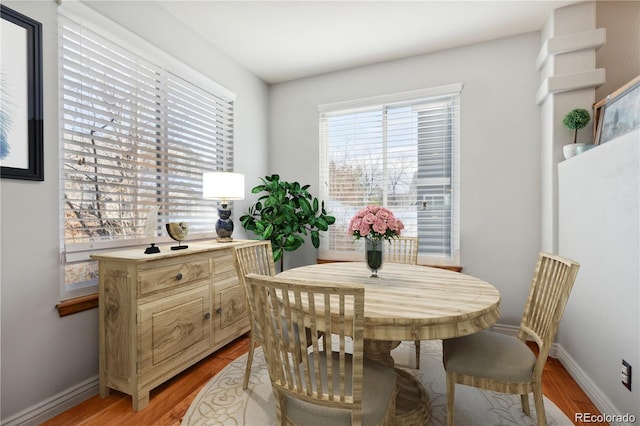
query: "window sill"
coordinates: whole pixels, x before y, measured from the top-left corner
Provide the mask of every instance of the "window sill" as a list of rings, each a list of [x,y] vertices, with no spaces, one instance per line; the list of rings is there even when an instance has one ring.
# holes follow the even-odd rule
[[[63,301],[56,305],[60,318],[69,315],[81,312],[98,307],[98,295],[97,293]]]

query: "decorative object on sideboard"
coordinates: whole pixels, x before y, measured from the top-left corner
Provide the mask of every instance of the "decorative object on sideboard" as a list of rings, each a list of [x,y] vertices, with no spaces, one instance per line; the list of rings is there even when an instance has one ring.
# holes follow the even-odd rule
[[[158,213],[159,207],[156,205],[150,209],[146,219],[145,229],[145,233],[146,237],[150,240],[150,246],[145,249],[145,254],[151,254],[160,253],[160,249],[155,244],[155,242],[151,242],[157,237],[157,223]]]
[[[170,237],[178,242],[178,246],[172,246],[170,250],[177,250],[184,249],[188,248],[188,245],[183,245],[181,244],[188,234],[188,224],[184,222],[171,222],[166,224],[166,228],[168,233]]]
[[[231,237],[234,227],[231,217],[231,210],[228,206],[230,200],[243,200],[245,195],[244,182],[244,174],[228,172],[210,172],[203,174],[203,198],[206,199],[220,200],[221,202],[218,212],[219,218],[215,226],[218,242],[230,242],[234,240]]]
[[[240,217],[240,221],[245,229],[254,233],[262,240],[271,240],[274,261],[280,260],[280,272],[284,266],[283,257],[284,251],[294,251],[304,244],[306,235],[310,235],[313,246],[319,249],[320,241],[320,232],[328,230],[329,226],[335,223],[335,218],[326,211],[324,201],[321,202],[308,191],[310,185],[301,186],[298,182],[291,182],[281,181],[279,175],[275,174],[260,179],[263,183],[251,189],[253,194],[267,192],[260,196],[255,204],[251,206],[246,214]]]
[[[640,76],[637,76],[605,98],[593,105],[595,127],[594,128],[594,144],[599,145],[617,137],[621,136],[634,130],[640,128]]]
[[[577,131],[585,127],[590,122],[590,113],[585,109],[579,107],[568,112],[563,119],[563,123],[566,128],[573,131],[573,142],[570,144],[563,145],[563,154],[566,160],[578,154],[576,153],[577,148],[586,145],[583,143],[577,143]]]
[[[156,246],[155,243],[150,243],[150,245],[145,249],[144,253],[147,254],[154,254],[159,253],[161,252],[159,247]]]

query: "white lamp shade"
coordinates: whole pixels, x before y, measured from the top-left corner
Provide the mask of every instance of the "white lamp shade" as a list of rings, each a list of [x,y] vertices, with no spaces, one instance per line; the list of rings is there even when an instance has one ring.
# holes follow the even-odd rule
[[[244,184],[244,175],[242,174],[229,172],[211,172],[203,174],[203,199],[212,199],[225,201],[234,200],[243,200],[245,195]]]

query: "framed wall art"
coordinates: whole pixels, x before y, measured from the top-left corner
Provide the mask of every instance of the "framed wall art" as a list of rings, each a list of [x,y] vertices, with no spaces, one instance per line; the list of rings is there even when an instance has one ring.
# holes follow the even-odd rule
[[[1,66],[0,71],[0,177],[5,178],[40,181],[44,180],[43,155],[43,98],[42,75],[42,24],[3,5],[0,5],[0,44]]]
[[[635,129],[640,128],[640,75],[626,84],[604,99],[594,104],[594,144],[598,145],[609,141],[630,132]]]

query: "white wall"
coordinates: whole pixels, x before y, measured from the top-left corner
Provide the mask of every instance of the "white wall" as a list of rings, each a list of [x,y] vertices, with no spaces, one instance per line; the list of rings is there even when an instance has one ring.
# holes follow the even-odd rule
[[[580,260],[581,267],[560,327],[559,343],[578,366],[587,379],[582,385],[600,409],[610,414],[633,414],[640,419],[640,381],[637,373],[640,369],[640,315],[638,309],[640,305],[640,148],[640,129],[593,149],[559,164],[559,221],[560,227],[559,250],[561,255]],[[631,364],[633,369],[631,393],[621,384],[620,373],[622,358]]]
[[[328,103],[437,86],[461,82],[464,86],[461,99],[461,261],[465,272],[487,280],[498,287],[502,295],[502,323],[519,324],[540,243],[540,115],[535,98],[538,82],[535,59],[540,46],[540,34],[536,32],[445,51],[288,82],[272,86],[270,100],[270,172],[278,173],[285,179],[311,185],[311,192],[318,192],[318,105]],[[299,252],[285,254],[285,268],[315,262],[317,253],[308,241]]]
[[[4,179],[0,180],[0,203],[1,233],[0,260],[1,272],[0,417],[2,423],[17,417],[41,420],[49,406],[61,402],[49,400],[54,396],[96,376],[98,372],[98,330],[97,309],[61,318],[54,307],[60,301],[58,256],[59,250],[58,200],[57,9],[56,2],[52,1],[3,1],[4,5],[43,23],[44,127],[44,154],[45,182],[32,182]],[[103,3],[90,2],[91,6],[120,21],[131,30],[237,94],[235,123],[236,149],[236,169],[248,175],[260,176],[266,173],[267,149],[267,109],[268,87],[259,79],[187,30],[154,2],[110,2],[107,8]],[[248,201],[236,203],[236,208],[243,210],[250,205]]]

